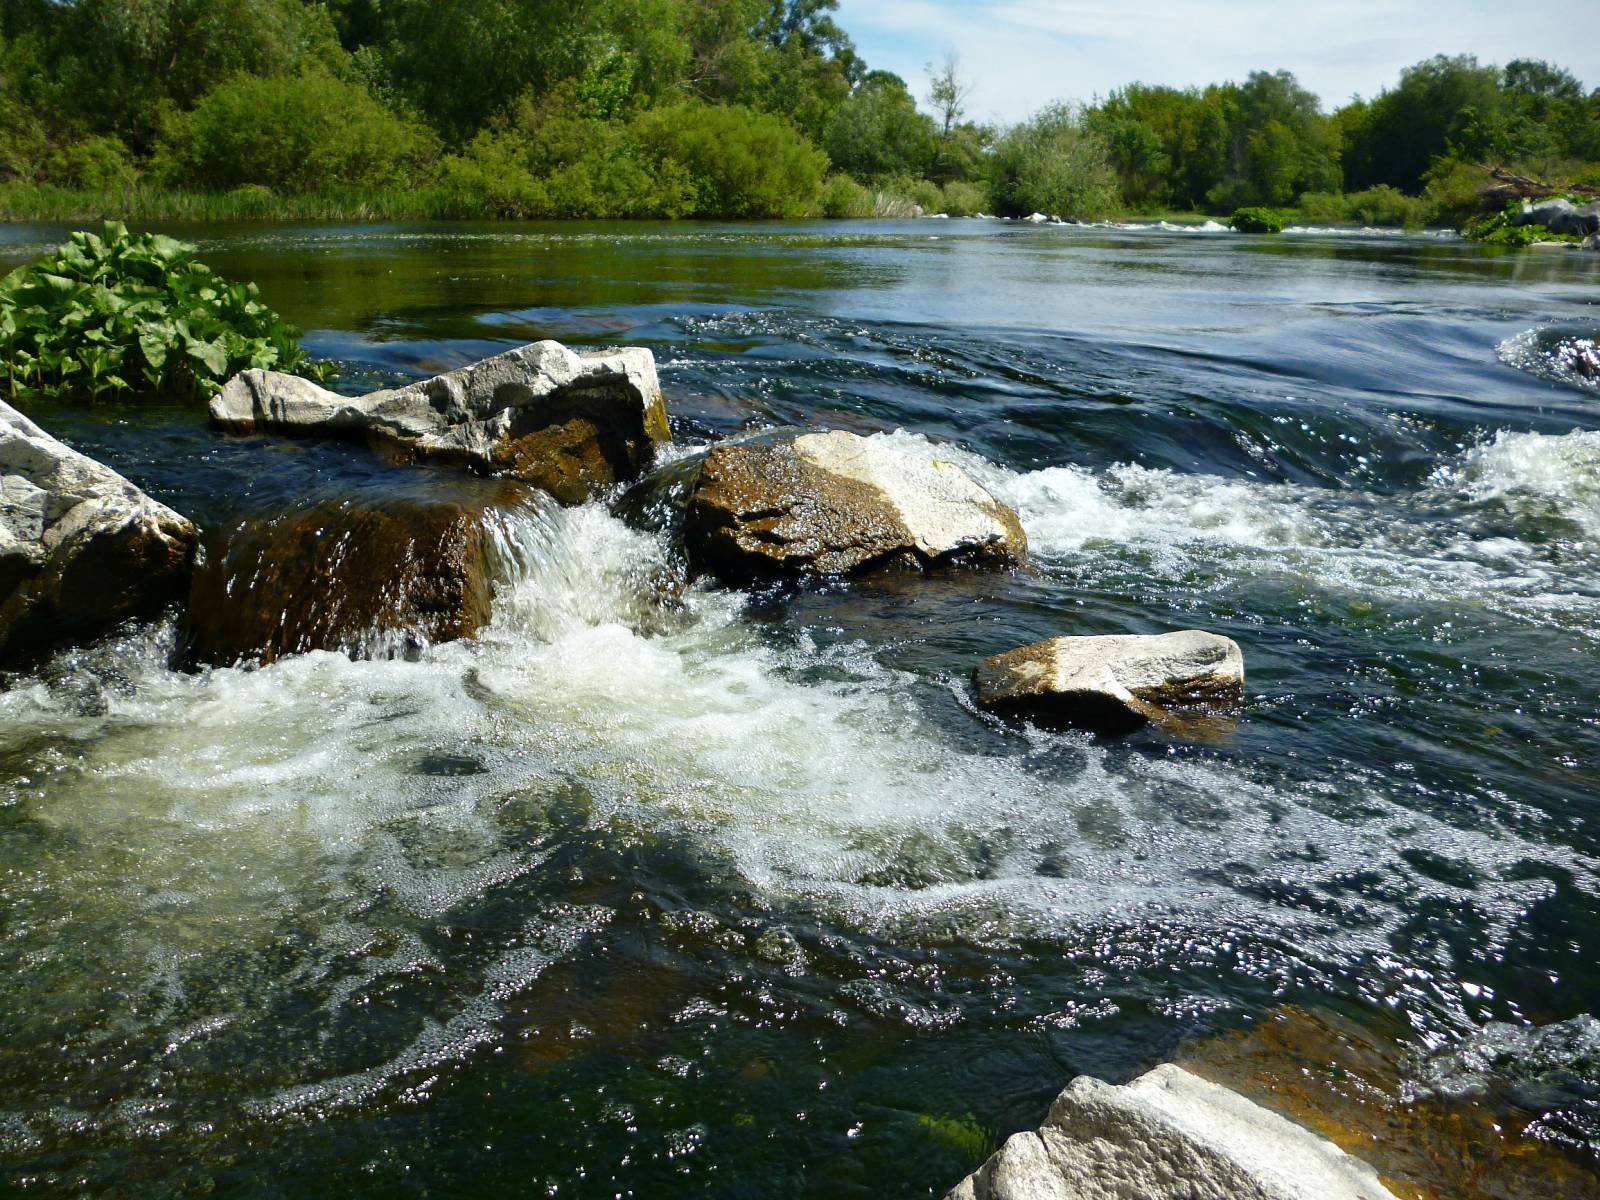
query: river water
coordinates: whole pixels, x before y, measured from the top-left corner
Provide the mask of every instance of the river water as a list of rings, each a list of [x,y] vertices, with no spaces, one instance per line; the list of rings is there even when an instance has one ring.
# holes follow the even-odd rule
[[[494,621],[478,639],[377,661],[316,652],[253,670],[174,671],[166,623],[66,654],[0,692],[0,1164],[7,1187],[49,1194],[863,1197],[940,1195],[1080,1071],[1120,1082],[1189,1046],[1309,1009],[1376,1031],[1406,1089],[1497,1096],[1504,1135],[1552,1151],[1589,1179],[1600,1167],[1600,768],[1600,394],[1560,353],[1562,337],[1600,334],[1600,255],[1495,251],[1439,236],[1313,231],[1262,239],[1212,232],[926,221],[786,225],[249,226],[180,229],[223,274],[252,279],[355,390],[438,371],[534,338],[653,348],[681,447],[781,423],[844,427],[961,462],[1022,515],[1035,562],[1016,574],[877,579],[747,594],[696,584],[678,592],[671,530],[626,524],[609,504],[503,512]],[[1249,671],[1244,719],[1191,744],[1148,733],[1113,742],[998,726],[974,712],[966,680],[976,658],[1057,633],[1161,632],[1191,626],[1238,639]],[[214,437],[193,410],[39,411],[41,423],[215,531],[327,497],[414,495],[458,485],[430,469],[387,466],[357,446]],[[0,262],[24,261],[63,231],[0,227]]]

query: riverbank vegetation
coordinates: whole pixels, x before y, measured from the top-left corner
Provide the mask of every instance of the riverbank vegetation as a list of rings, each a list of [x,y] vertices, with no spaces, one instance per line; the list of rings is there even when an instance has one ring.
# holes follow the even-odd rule
[[[1393,87],[1330,112],[1288,72],[1254,72],[1243,82],[1184,89],[1132,84],[1088,105],[1057,103],[1006,129],[968,120],[969,87],[955,58],[930,66],[925,95],[863,62],[835,17],[836,0],[601,0],[571,7],[507,0],[462,5],[456,0],[141,0],[10,0],[0,11],[0,219],[86,220],[112,215],[146,220],[884,216],[1042,213],[1082,219],[1170,211],[1227,215],[1242,207],[1273,208],[1290,221],[1398,225],[1457,224],[1507,201],[1492,167],[1582,195],[1600,191],[1600,93],[1547,62],[1480,63],[1470,56],[1436,57],[1407,69]]]

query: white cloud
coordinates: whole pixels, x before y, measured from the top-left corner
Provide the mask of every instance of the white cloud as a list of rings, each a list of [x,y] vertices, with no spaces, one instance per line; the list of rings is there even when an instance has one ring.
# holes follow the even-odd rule
[[[1577,32],[1600,26],[1600,0],[1579,0],[1560,20],[1528,21],[1487,0],[1349,0],[1298,6],[1275,0],[1125,0],[841,0],[840,19],[870,66],[896,71],[918,95],[926,90],[925,64],[954,49],[974,87],[968,109],[978,119],[1014,120],[1054,99],[1087,100],[1130,82],[1187,86],[1243,78],[1254,69],[1290,69],[1330,107],[1393,84],[1402,68],[1437,53],[1471,53],[1494,63],[1521,57],[1545,58],[1572,71],[1590,87],[1600,85],[1600,37]]]

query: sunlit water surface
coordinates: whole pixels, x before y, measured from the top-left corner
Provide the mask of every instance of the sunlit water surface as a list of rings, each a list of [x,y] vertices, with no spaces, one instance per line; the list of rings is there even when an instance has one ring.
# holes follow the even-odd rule
[[[679,579],[671,529],[626,524],[611,505],[527,505],[496,517],[496,616],[482,637],[390,661],[311,653],[256,670],[171,671],[174,630],[162,624],[60,658],[0,693],[0,1157],[8,1187],[124,1195],[906,1196],[940,1194],[1081,1071],[1120,1081],[1200,1039],[1297,1004],[1407,1030],[1394,1053],[1421,1088],[1515,1071],[1523,1053],[1479,1053],[1510,1026],[1583,1032],[1600,999],[1600,395],[1560,354],[1565,341],[1600,333],[1600,255],[1500,253],[1435,236],[1065,228],[948,221],[784,226],[243,227],[183,230],[224,274],[252,278],[356,389],[448,368],[532,338],[652,347],[682,446],[779,423],[841,426],[961,463],[1022,514],[1035,562],[1011,576],[892,577],[749,596]],[[1247,715],[1197,745],[1147,734],[1111,743],[996,726],[973,710],[966,678],[977,657],[1057,633],[1154,632],[1212,628],[1242,643],[1249,672]],[[197,412],[42,412],[43,423],[213,529],[333,495],[426,495],[441,475],[381,464],[360,447],[213,437]],[[1533,1135],[1586,1163],[1600,1150],[1600,1046],[1524,1104]],[[0,228],[0,259],[22,261],[62,231]]]

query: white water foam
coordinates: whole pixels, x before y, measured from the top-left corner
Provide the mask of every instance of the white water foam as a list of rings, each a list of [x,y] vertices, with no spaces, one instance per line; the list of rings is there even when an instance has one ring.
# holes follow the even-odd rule
[[[1530,860],[1554,864],[1584,890],[1600,891],[1600,864],[1493,823],[1465,829],[1403,803],[1386,774],[1297,783],[1202,758],[1120,757],[1078,736],[1034,734],[1006,755],[962,749],[924,712],[925,682],[881,664],[866,645],[776,644],[744,617],[741,595],[680,583],[665,543],[592,506],[509,511],[494,532],[503,577],[491,625],[477,640],[430,647],[417,662],[357,661],[324,652],[287,658],[259,670],[167,671],[155,636],[108,649],[114,670],[77,670],[0,694],[0,751],[44,744],[5,795],[77,848],[38,868],[11,936],[42,947],[86,945],[84,931],[141,912],[124,937],[85,963],[84,1020],[91,1021],[102,971],[155,998],[141,1018],[163,1045],[221,1036],[313,991],[330,1026],[347,1018],[376,987],[437,977],[439,959],[419,935],[493,893],[538,883],[551,850],[507,815],[582,802],[574,819],[609,842],[683,844],[709,883],[897,941],[930,935],[998,946],[1027,937],[1069,943],[1117,928],[1157,946],[1252,942],[1265,926],[1284,952],[1255,948],[1240,969],[1285,982],[1383,953],[1420,903],[1472,907],[1485,943],[1500,944],[1553,885],[1523,869]],[[886,435],[904,452],[957,459],[1020,510],[1040,556],[1058,558],[1128,543],[1158,550],[1180,566],[1199,547],[1294,549],[1312,574],[1404,544],[1316,489],[1188,477],[1128,466],[1098,473],[1063,467],[1020,475],[904,432]],[[602,909],[585,915],[560,950],[516,942],[450,989],[459,998],[382,1056],[257,1094],[260,1114],[365,1101],[486,1045],[507,1005],[609,918]],[[199,963],[248,961],[263,956],[243,990],[200,996],[185,989]],[[1398,857],[1395,828],[1408,848],[1473,867],[1471,884],[1446,883]],[[1341,920],[1340,880],[1378,877],[1404,904],[1363,896],[1359,923]],[[1460,469],[1489,501],[1508,450],[1487,444]],[[1262,877],[1322,902],[1275,905],[1236,883]],[[269,951],[286,926],[303,931],[287,967]],[[1589,469],[1582,455],[1544,453],[1550,472]],[[1392,568],[1397,577],[1418,575],[1414,558]],[[1465,1003],[1442,985],[1435,1004]]]
[[[1441,465],[1425,489],[1410,496],[1243,480],[1122,464],[1096,471],[1074,465],[1015,473],[968,452],[902,430],[874,436],[890,439],[903,454],[954,460],[1020,514],[1034,556],[1064,562],[1095,556],[1149,555],[1159,571],[1175,575],[1203,564],[1226,568],[1236,578],[1264,572],[1313,590],[1360,599],[1387,598],[1481,606],[1513,619],[1561,625],[1600,639],[1600,432],[1550,435],[1503,433]],[[1478,534],[1470,523],[1440,516],[1441,505],[1467,517],[1473,505],[1494,505],[1512,516],[1556,517],[1576,525],[1588,541],[1553,558],[1549,546],[1523,539]]]

